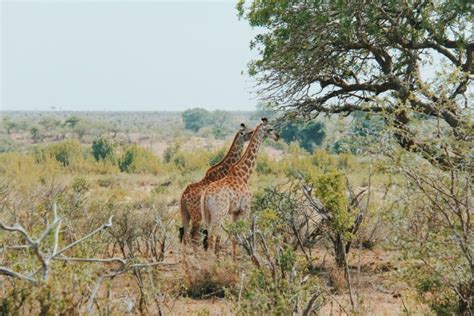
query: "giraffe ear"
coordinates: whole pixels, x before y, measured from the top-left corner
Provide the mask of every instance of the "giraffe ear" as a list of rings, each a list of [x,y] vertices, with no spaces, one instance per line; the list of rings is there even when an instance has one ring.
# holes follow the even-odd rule
[[[268,123],[268,119],[266,117],[262,117],[264,118],[261,118],[262,123],[265,125]]]

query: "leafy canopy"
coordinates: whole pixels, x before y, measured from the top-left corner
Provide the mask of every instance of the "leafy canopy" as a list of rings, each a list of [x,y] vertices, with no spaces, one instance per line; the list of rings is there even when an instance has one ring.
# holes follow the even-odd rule
[[[248,20],[251,25],[262,30],[254,39],[251,46],[259,52],[259,57],[250,63],[249,72],[256,77],[262,88],[262,94],[271,104],[277,104],[285,110],[288,115],[310,118],[321,113],[348,113],[359,111],[383,113],[395,139],[405,149],[422,153],[426,157],[447,166],[446,158],[436,152],[436,147],[428,145],[420,132],[411,125],[419,120],[420,114],[441,121],[444,129],[440,135],[453,134],[462,139],[473,138],[472,102],[467,94],[473,78],[474,41],[472,35],[474,14],[469,1],[461,0],[435,1],[400,1],[396,0],[356,1],[255,0],[251,1],[240,0],[237,6],[240,16]],[[452,148],[453,153],[461,150]]]
[[[210,122],[210,114],[207,110],[200,108],[195,108],[193,109],[187,110],[182,113],[183,123],[184,121],[185,127],[185,128],[194,132],[200,131],[198,130]]]
[[[302,123],[290,122],[282,127],[280,135],[285,142],[289,143],[293,141],[298,141],[301,146],[309,152],[313,152],[315,148],[321,145],[324,140],[326,135],[324,123],[320,122],[314,122]]]

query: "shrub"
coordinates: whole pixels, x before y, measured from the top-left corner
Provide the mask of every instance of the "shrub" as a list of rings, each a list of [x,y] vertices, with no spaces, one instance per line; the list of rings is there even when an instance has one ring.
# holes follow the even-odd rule
[[[220,149],[210,158],[209,163],[210,166],[214,166],[222,160],[225,156],[225,151],[222,149]]]
[[[228,134],[228,130],[225,129],[221,127],[215,126],[214,128],[213,126],[212,132],[213,136],[217,139],[222,139]]]
[[[178,151],[180,147],[181,146],[177,143],[171,145],[166,148],[164,152],[163,157],[165,163],[169,163],[171,162]]]
[[[149,173],[156,174],[160,171],[162,166],[158,158],[149,150],[141,147],[137,145],[133,145],[128,147],[122,157],[119,161],[119,167],[122,172],[133,173]]]
[[[41,139],[40,131],[38,127],[35,126],[30,129],[31,138],[35,144],[36,143]]]
[[[259,315],[274,314],[278,315],[305,314],[318,309],[323,300],[321,293],[321,286],[318,279],[309,275],[306,269],[306,264],[299,260],[297,254],[290,245],[283,240],[279,234],[272,233],[272,229],[267,230],[258,223],[253,224],[238,222],[229,226],[229,231],[237,237],[252,260],[255,267],[243,275],[243,289],[238,308],[238,312],[244,314]],[[265,211],[265,220],[275,223],[277,220],[274,211]],[[257,244],[262,246],[260,250],[256,248]],[[255,234],[256,230],[260,233]]]
[[[335,161],[334,157],[327,153],[325,150],[321,149],[317,149],[312,156],[312,163],[316,166],[317,166],[323,170],[328,170],[334,167],[335,165]]]
[[[352,154],[348,153],[342,153],[337,156],[337,168],[339,169],[346,170],[350,171],[355,170],[357,164]]]
[[[210,122],[210,114],[207,110],[200,108],[195,108],[193,109],[187,110],[182,113],[182,118],[185,125],[185,128],[194,132],[197,132],[201,128]]]
[[[214,154],[213,153],[203,149],[204,150],[198,150],[191,153],[184,151],[180,151],[176,152],[173,158],[173,162],[176,168],[183,173],[187,172],[191,172],[205,169],[209,167],[209,162]]]
[[[46,154],[50,156],[58,161],[65,167],[70,165],[74,161],[82,158],[82,153],[80,144],[78,140],[67,140],[62,142],[50,145],[46,149]]]
[[[332,170],[319,176],[315,182],[315,194],[320,199],[323,204],[334,216],[331,222],[332,225],[335,230],[342,233],[348,231],[353,222],[353,218],[349,212],[347,198],[345,194],[346,186],[344,174],[335,170]]]
[[[263,154],[258,157],[256,167],[256,171],[260,174],[265,174],[263,175],[270,174],[272,171],[271,161],[267,154]]]
[[[71,185],[74,192],[78,194],[81,194],[86,192],[89,190],[90,186],[86,179],[83,177],[77,177],[75,178],[74,178]]]
[[[308,152],[312,152],[315,148],[321,145],[324,140],[326,135],[324,123],[320,122],[296,123],[289,123],[281,129],[281,136],[284,141],[288,143],[294,141],[298,141],[302,148],[306,149]]]
[[[92,146],[92,153],[95,159],[98,161],[108,159],[106,158],[113,160],[114,156],[113,146],[108,140],[101,138],[94,140]]]

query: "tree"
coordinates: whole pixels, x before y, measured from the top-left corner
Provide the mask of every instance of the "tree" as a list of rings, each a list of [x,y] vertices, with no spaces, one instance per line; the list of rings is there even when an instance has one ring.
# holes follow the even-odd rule
[[[186,129],[196,132],[202,127],[209,123],[210,119],[210,114],[207,110],[200,108],[196,108],[188,110],[187,110],[182,113],[182,118]]]
[[[133,173],[147,173],[158,174],[161,170],[162,165],[157,157],[149,150],[138,145],[134,144],[128,147],[118,162],[119,167],[122,172]]]
[[[474,305],[474,267],[472,249],[473,239],[472,226],[472,183],[473,159],[472,152],[474,137],[473,104],[470,98],[474,76],[474,39],[472,35],[474,16],[471,2],[463,0],[355,1],[254,0],[246,9],[244,0],[238,3],[239,15],[263,31],[255,37],[251,46],[258,49],[260,56],[250,64],[249,71],[258,80],[264,97],[284,110],[286,116],[310,119],[322,113],[347,115],[356,111],[379,114],[383,119],[386,141],[381,148],[392,165],[402,162],[398,171],[419,193],[419,205],[409,204],[407,214],[393,214],[408,219],[415,213],[425,227],[419,230],[429,240],[424,244],[413,243],[408,252],[419,253],[424,265],[421,269],[412,269],[419,282],[416,286],[434,292],[434,301],[446,293],[438,288],[449,288],[449,292],[442,299],[442,308],[433,308],[440,313],[470,315]],[[403,233],[413,239],[424,243],[414,228]],[[403,197],[412,195],[414,191],[412,187]],[[440,252],[446,259],[438,260]],[[427,284],[434,280],[436,286]]]
[[[47,147],[47,151],[51,157],[55,159],[59,162],[65,167],[69,166],[74,161],[79,159],[82,155],[80,143],[76,140],[68,140],[61,142],[52,144]]]
[[[94,140],[92,146],[92,152],[94,157],[97,161],[101,160],[105,160],[107,158],[113,159],[114,152],[113,151],[113,146],[108,140],[101,138]]]
[[[272,120],[277,114],[277,112],[272,104],[268,102],[258,102],[256,106],[256,110],[252,116],[252,119],[259,120],[263,117],[265,117],[270,120]]]
[[[301,123],[291,122],[284,125],[281,129],[281,136],[284,141],[288,143],[294,141],[298,141],[303,148],[312,153],[316,147],[321,145],[326,135],[325,131],[325,127],[324,123],[320,122],[315,122]]]
[[[64,122],[64,126],[68,126],[68,125],[73,128],[79,123],[80,119],[80,118],[76,116],[72,116],[70,117]]]
[[[287,115],[309,118],[322,113],[349,113],[356,111],[383,113],[395,139],[404,149],[420,153],[429,160],[444,166],[448,165],[446,154],[440,156],[435,148],[429,145],[430,134],[425,140],[419,131],[412,126],[422,114],[447,126],[445,133],[455,134],[458,139],[473,140],[472,105],[465,93],[472,84],[474,70],[473,11],[468,1],[459,0],[437,1],[340,1],[268,0],[252,1],[249,7],[245,8],[245,0],[241,0],[238,5],[239,15],[247,19],[252,26],[267,30],[255,36],[252,47],[259,49],[260,57],[250,64],[249,73],[256,77],[262,87],[262,94],[269,100],[285,109]],[[440,71],[434,79],[427,80],[425,76],[429,68]],[[458,148],[448,148],[456,156],[463,150]]]
[[[310,122],[305,124],[300,131],[299,137],[301,146],[310,152],[314,151],[316,147],[321,145],[324,140],[325,136],[326,136],[324,123],[320,122]]]
[[[351,116],[353,118],[348,129],[348,133],[336,141],[330,148],[332,152],[337,153],[350,152],[359,155],[368,150],[370,146],[375,146],[384,141],[384,134],[385,124],[383,116],[376,114],[361,112],[353,112]]]
[[[2,124],[6,130],[8,135],[10,135],[12,130],[16,128],[17,128],[17,123],[10,120],[10,118],[4,116]]]
[[[40,132],[38,128],[38,127],[33,126],[30,130],[31,137],[34,143],[37,143],[41,138]]]

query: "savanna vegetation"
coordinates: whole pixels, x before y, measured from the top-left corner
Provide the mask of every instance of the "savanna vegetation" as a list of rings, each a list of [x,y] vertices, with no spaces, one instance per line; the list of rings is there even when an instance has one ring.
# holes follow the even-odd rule
[[[473,147],[472,86],[473,66],[472,9],[466,1],[376,1],[368,2],[324,1],[260,1],[239,1],[238,14],[262,31],[251,44],[261,55],[250,63],[250,72],[260,83],[262,100],[256,112],[226,112],[192,109],[181,113],[1,112],[0,134],[0,311],[2,315],[43,314],[190,314],[311,315],[348,314],[471,315],[474,307],[474,238],[472,204]],[[251,211],[246,219],[232,224],[230,217],[223,227],[227,235],[221,259],[199,247],[179,243],[179,196],[187,184],[200,180],[208,168],[222,159],[242,121],[252,129],[262,116],[267,116],[283,138],[278,142],[267,140],[261,149],[250,186],[253,196]],[[231,261],[230,240],[234,237],[241,247],[238,261]]]

